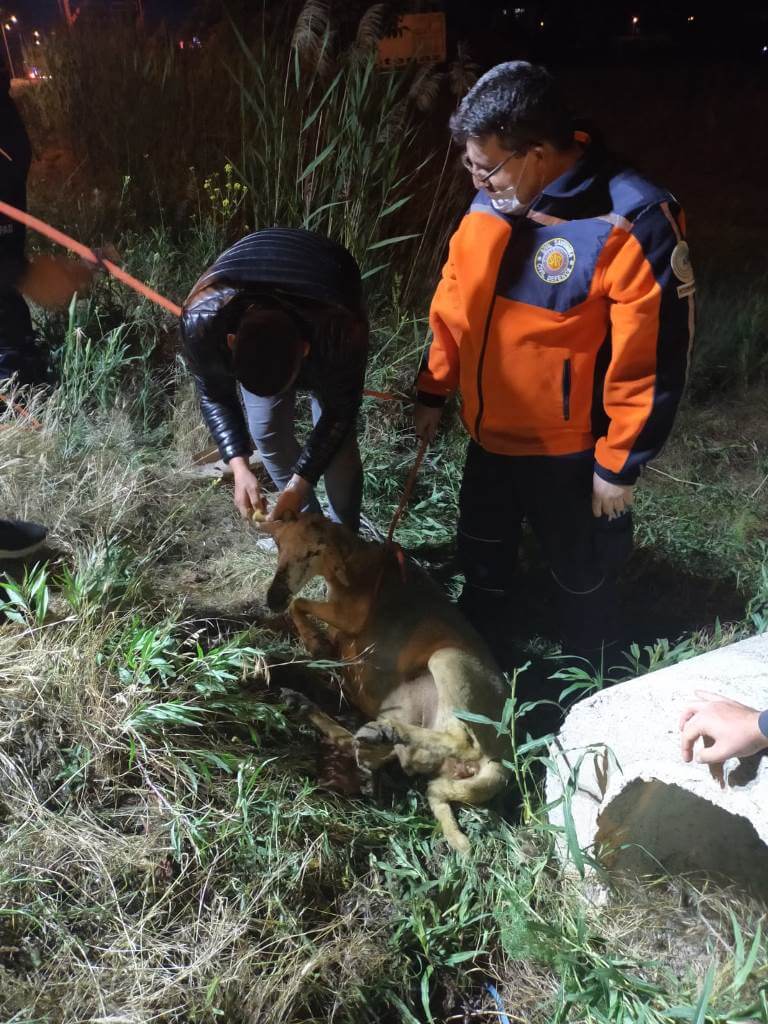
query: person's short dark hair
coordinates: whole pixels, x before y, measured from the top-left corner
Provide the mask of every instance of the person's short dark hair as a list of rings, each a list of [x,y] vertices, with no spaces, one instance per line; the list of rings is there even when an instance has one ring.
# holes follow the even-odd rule
[[[450,119],[450,129],[455,142],[463,146],[470,137],[484,137],[496,135],[504,148],[517,153],[524,153],[537,143],[548,142],[560,151],[569,148],[573,141],[573,125],[571,113],[556,81],[544,67],[521,61],[514,61],[497,65],[484,74],[468,92]]]
[[[270,397],[281,393],[291,382],[303,358],[305,339],[297,321],[284,310],[248,310],[239,322],[232,351],[234,376],[247,391],[259,396]]]

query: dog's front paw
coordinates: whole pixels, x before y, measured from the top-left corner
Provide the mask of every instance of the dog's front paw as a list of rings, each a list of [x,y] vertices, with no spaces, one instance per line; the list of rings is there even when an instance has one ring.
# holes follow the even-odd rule
[[[286,688],[281,688],[279,692],[280,700],[283,705],[290,710],[306,714],[316,709],[312,701],[303,694],[297,691]]]
[[[271,613],[267,610],[259,623],[260,627],[264,628],[272,632],[280,634],[295,635],[297,632],[295,625],[291,617],[287,613],[275,614]]]
[[[333,644],[324,636],[319,635],[305,642],[305,646],[313,659],[319,661],[330,661],[335,660],[337,656],[337,652]]]
[[[369,745],[378,745],[393,746],[401,742],[401,738],[398,733],[395,727],[389,723],[377,720],[367,723],[357,730],[355,737],[358,742]]]

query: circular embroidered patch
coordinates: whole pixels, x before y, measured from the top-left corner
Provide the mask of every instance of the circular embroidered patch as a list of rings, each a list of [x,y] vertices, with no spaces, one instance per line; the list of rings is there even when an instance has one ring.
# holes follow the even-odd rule
[[[676,244],[671,255],[671,268],[678,280],[685,284],[690,283],[694,281],[694,272],[690,258],[690,253],[688,243],[681,240]]]
[[[541,279],[547,283],[554,284],[562,283],[570,276],[575,266],[576,256],[573,246],[567,239],[559,237],[549,240],[540,246],[534,257],[534,265],[536,272]]]

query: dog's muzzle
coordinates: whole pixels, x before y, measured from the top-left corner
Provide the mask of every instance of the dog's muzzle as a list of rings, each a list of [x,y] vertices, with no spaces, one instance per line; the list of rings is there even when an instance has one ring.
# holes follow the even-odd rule
[[[277,572],[268,590],[266,597],[267,605],[270,610],[274,612],[282,612],[287,608],[292,596],[292,594],[286,580],[286,572],[283,570]]]

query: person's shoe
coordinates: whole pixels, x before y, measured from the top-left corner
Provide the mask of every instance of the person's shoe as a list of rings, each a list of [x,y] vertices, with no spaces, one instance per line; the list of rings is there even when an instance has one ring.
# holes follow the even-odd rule
[[[35,522],[0,519],[0,559],[12,559],[25,557],[36,552],[44,545],[47,534],[46,528]]]
[[[270,553],[277,553],[277,545],[273,537],[269,536],[262,536],[254,542],[254,546],[259,550]]]

